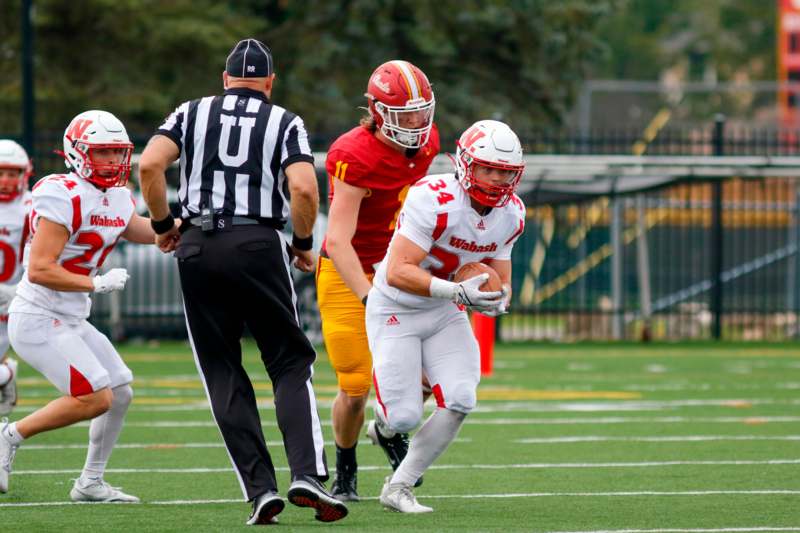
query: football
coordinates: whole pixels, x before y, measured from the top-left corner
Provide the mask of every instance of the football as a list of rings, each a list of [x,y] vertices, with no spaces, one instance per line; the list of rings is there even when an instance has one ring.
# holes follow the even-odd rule
[[[473,262],[465,264],[458,269],[453,277],[453,281],[457,283],[466,280],[483,273],[489,273],[489,278],[485,283],[479,287],[479,290],[486,292],[498,291],[502,290],[502,282],[497,272],[491,267],[483,263],[477,262]]]

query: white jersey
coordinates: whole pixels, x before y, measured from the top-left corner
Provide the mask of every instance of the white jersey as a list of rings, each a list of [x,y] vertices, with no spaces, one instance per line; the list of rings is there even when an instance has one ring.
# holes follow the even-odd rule
[[[28,235],[28,215],[31,205],[31,195],[30,191],[25,191],[15,199],[6,203],[0,203],[0,284],[16,284],[22,276],[22,258],[25,245]]]
[[[429,253],[419,266],[437,277],[450,280],[459,267],[467,263],[490,259],[509,260],[514,243],[524,231],[525,209],[521,200],[515,194],[506,206],[493,209],[483,217],[471,205],[470,198],[453,173],[428,176],[419,181],[410,189],[400,214],[393,239],[399,234],[407,238]],[[441,305],[441,300],[415,295],[389,286],[386,280],[388,253],[377,269],[373,282],[375,288],[392,300],[402,305],[418,308],[427,308]]]
[[[31,193],[26,190],[12,201],[0,204],[0,284],[12,285],[18,283],[23,273],[22,261],[24,249],[28,234],[28,215],[31,205]],[[2,305],[0,309],[0,322],[7,320],[7,313],[8,305]],[[5,336],[3,331],[0,341],[0,357],[2,356]]]
[[[94,276],[128,225],[135,211],[135,204],[131,193],[126,187],[114,187],[102,190],[74,174],[48,176],[37,182],[32,191],[32,208],[30,216],[31,233],[35,233],[39,220],[44,218],[63,226],[69,231],[69,239],[57,261],[67,270],[80,275]],[[57,291],[29,281],[27,274],[29,248],[27,246],[23,263],[25,270],[17,290],[17,296],[12,302],[10,311],[28,312],[79,319],[88,317],[91,306],[91,300],[86,292]]]

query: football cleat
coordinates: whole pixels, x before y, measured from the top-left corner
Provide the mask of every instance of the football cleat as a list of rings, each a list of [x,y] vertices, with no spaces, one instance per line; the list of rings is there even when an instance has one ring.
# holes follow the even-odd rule
[[[255,498],[253,502],[253,511],[245,525],[262,525],[277,524],[279,520],[275,517],[284,509],[285,504],[282,498],[274,491],[269,491]]]
[[[408,433],[396,433],[393,437],[387,438],[379,431],[378,424],[384,424],[377,418],[369,422],[367,429],[367,435],[373,444],[380,446],[383,450],[391,466],[393,471],[396,471],[400,464],[407,454],[409,445]],[[414,487],[418,487],[422,485],[423,481],[423,477],[422,476],[415,482]]]
[[[76,502],[95,502],[118,503],[137,503],[141,500],[138,497],[124,493],[119,487],[112,487],[101,478],[91,478],[85,481],[81,478],[76,479],[70,494],[71,499]]]
[[[331,522],[339,520],[347,516],[348,510],[346,506],[340,501],[333,497],[315,477],[308,475],[304,475],[298,477],[292,482],[287,494],[288,500],[293,504],[300,507],[313,507],[316,511],[316,519],[323,522]]]
[[[410,486],[402,483],[396,484],[390,483],[391,476],[388,476],[382,489],[379,500],[384,507],[390,510],[405,513],[427,513],[434,510],[430,507],[419,504],[414,495]]]
[[[331,488],[331,495],[339,501],[360,501],[360,497],[357,493],[357,471],[354,469],[337,470],[336,476]]]
[[[11,372],[11,376],[8,382],[0,387],[0,415],[5,415],[11,412],[12,408],[17,404],[17,387],[16,383],[18,363],[15,359],[7,358],[2,364],[6,364]]]
[[[5,493],[8,491],[9,481],[9,476],[12,470],[12,465],[18,446],[13,445],[4,438],[0,430],[0,493]],[[8,420],[3,418],[3,430],[8,424]]]

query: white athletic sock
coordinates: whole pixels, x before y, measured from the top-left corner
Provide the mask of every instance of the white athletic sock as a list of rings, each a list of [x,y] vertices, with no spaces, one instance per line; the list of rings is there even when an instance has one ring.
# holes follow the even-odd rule
[[[111,408],[104,414],[92,420],[89,433],[89,446],[85,465],[81,476],[83,480],[102,478],[108,461],[122,429],[125,415],[132,399],[133,393],[130,385],[125,384],[112,389],[113,397]]]
[[[4,386],[10,381],[12,376],[12,371],[4,361],[3,363],[0,363],[0,386]]]
[[[16,422],[5,425],[0,431],[0,435],[7,440],[10,444],[14,446],[18,446],[24,439],[21,435],[17,430],[16,426]]]
[[[402,484],[413,486],[416,481],[447,448],[455,438],[467,414],[443,408],[437,408],[412,438],[407,455],[395,472],[391,480],[391,484]]]

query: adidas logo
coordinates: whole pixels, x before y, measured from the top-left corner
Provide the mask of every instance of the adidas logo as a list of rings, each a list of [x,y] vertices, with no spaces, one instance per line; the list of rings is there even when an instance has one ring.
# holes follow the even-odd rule
[[[389,319],[386,321],[386,325],[390,326],[394,325],[398,325],[401,323],[400,322],[396,316],[397,315],[391,315]]]
[[[485,230],[485,226],[483,221],[481,218],[477,224],[477,226],[476,226],[478,230]]]

